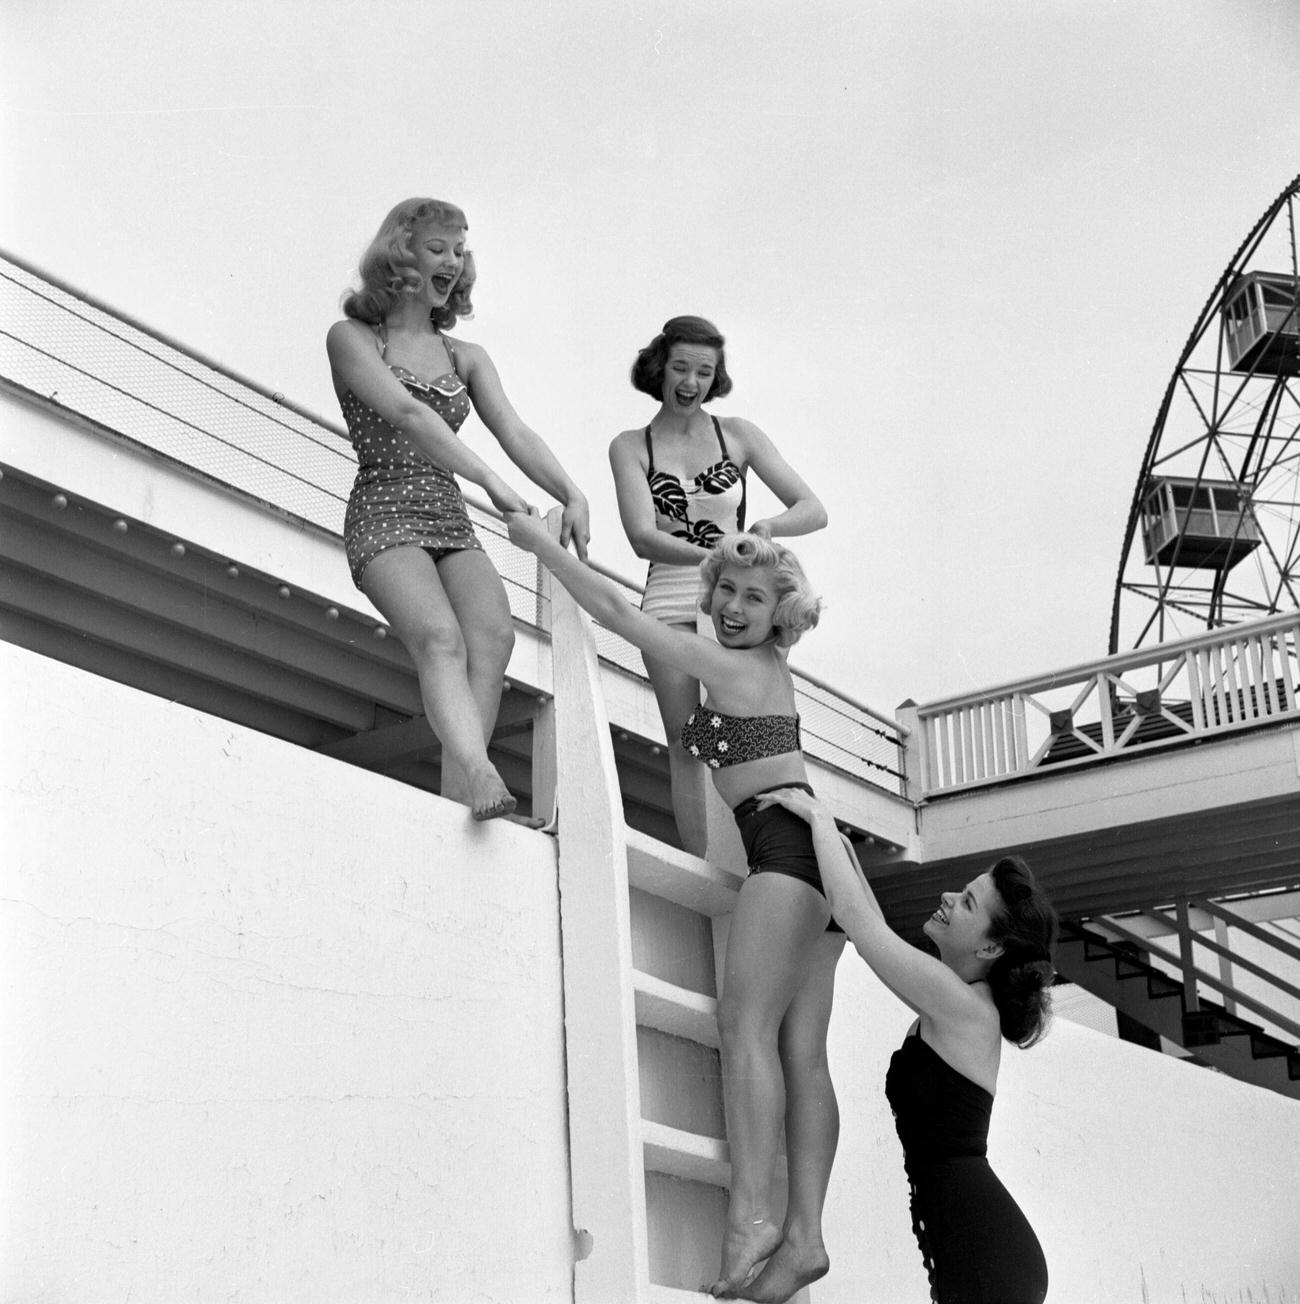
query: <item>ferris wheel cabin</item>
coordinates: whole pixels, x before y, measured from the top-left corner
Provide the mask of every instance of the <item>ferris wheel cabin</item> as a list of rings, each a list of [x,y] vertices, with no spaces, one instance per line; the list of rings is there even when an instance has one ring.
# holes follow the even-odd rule
[[[1298,309],[1297,278],[1290,275],[1252,271],[1237,278],[1226,294],[1222,309],[1224,336],[1231,367],[1234,371],[1273,375],[1300,375],[1300,313]]]
[[[1150,480],[1142,503],[1143,535],[1147,563],[1154,565],[1178,564],[1191,567],[1229,569],[1259,546],[1260,535],[1246,487],[1234,481],[1211,481],[1168,477]]]

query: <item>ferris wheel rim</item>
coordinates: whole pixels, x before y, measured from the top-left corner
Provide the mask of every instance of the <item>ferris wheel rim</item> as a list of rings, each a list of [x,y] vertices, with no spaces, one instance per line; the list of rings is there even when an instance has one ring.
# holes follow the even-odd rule
[[[1137,591],[1125,578],[1141,515],[1142,504],[1149,485],[1150,473],[1179,383],[1187,369],[1187,363],[1223,306],[1226,294],[1242,274],[1239,269],[1252,257],[1272,225],[1289,201],[1300,197],[1300,174],[1296,175],[1278,194],[1252,227],[1215,283],[1183,347],[1165,388],[1146,446],[1130,504],[1113,596],[1109,638],[1109,652],[1112,656],[1119,651],[1121,601],[1124,593]],[[1215,372],[1216,379],[1223,374],[1222,343],[1220,339]],[[1292,234],[1292,260],[1294,265],[1297,244]],[[1147,621],[1140,638],[1145,638],[1152,622]]]

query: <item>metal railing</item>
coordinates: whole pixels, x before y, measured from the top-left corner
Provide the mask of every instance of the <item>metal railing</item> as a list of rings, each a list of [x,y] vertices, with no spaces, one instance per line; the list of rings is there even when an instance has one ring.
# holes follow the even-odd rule
[[[357,464],[344,426],[316,415],[13,256],[0,251],[0,377],[7,385],[173,460],[335,536],[341,538],[343,517]],[[795,671],[799,709],[809,755],[893,793],[903,790],[900,724],[807,674]],[[540,580],[535,559],[510,545],[500,518],[486,502],[469,497],[470,515],[488,554],[504,579],[514,619],[535,627],[544,626]],[[644,679],[640,653],[619,636],[597,625],[597,649],[604,662]],[[642,587],[598,565],[635,603]]]
[[[1300,612],[1290,612],[1115,656],[1074,668],[904,710],[903,724],[910,725],[923,797],[1077,766],[1300,717]]]

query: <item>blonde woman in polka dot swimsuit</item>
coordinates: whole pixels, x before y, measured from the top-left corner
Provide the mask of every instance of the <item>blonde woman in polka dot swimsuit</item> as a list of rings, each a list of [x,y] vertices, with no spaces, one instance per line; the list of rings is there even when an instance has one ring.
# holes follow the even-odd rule
[[[335,390],[360,464],[345,518],[345,546],[354,581],[390,623],[416,664],[426,716],[443,745],[443,795],[468,805],[478,821],[509,814],[517,805],[486,753],[515,636],[503,583],[476,537],[455,477],[459,476],[480,487],[500,512],[527,510],[529,504],[457,436],[472,407],[512,461],[529,479],[564,505],[562,537],[585,559],[589,535],[588,502],[541,438],[522,421],[506,397],[494,366],[483,347],[443,334],[470,311],[475,268],[466,244],[467,218],[455,205],[419,197],[399,204],[388,214],[360,263],[360,288],[344,297],[345,318],[328,331],[327,348]]]

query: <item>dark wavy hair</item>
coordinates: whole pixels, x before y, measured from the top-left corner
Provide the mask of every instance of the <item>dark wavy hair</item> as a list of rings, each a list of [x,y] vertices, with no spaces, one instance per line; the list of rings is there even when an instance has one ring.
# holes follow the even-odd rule
[[[717,351],[717,367],[709,391],[701,402],[728,395],[733,385],[726,368],[724,338],[713,323],[701,317],[685,315],[669,319],[655,338],[639,352],[630,372],[630,377],[633,387],[657,400],[662,400],[664,378],[670,349],[676,344],[690,344],[711,347]]]
[[[421,286],[410,241],[421,227],[432,225],[451,230],[469,230],[465,214],[457,205],[430,198],[411,198],[398,203],[388,214],[362,257],[358,268],[360,288],[344,293],[341,306],[345,315],[373,325],[382,321],[402,293],[418,292]],[[472,254],[466,249],[461,273],[445,305],[433,308],[429,317],[438,330],[453,328],[459,318],[472,316],[471,291],[476,279],[476,269]]]
[[[997,860],[990,872],[1000,900],[991,920],[990,938],[1004,947],[987,976],[1000,1020],[1002,1035],[1024,1049],[1043,1038],[1050,1019],[1050,989],[1055,976],[1054,954],[1058,932],[1058,916],[1046,893],[1024,860],[1013,855]]]

